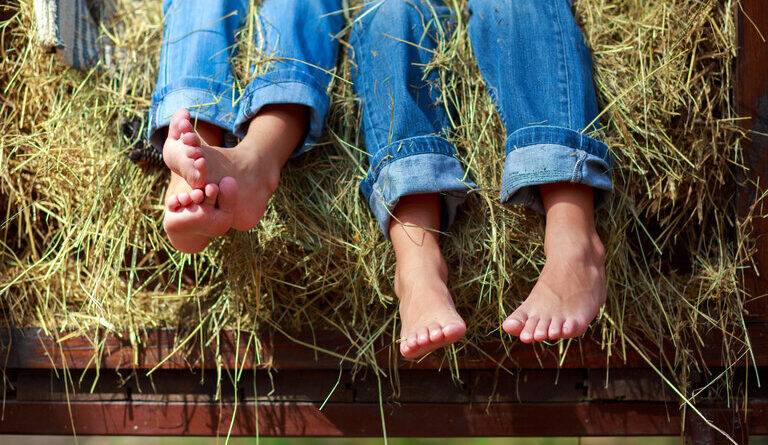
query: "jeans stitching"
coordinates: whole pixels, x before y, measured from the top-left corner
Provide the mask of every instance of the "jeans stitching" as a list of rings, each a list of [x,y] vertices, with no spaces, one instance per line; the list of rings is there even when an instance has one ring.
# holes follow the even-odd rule
[[[353,57],[357,65],[355,69],[359,78],[366,76],[367,71],[363,68],[365,57],[357,54],[358,49],[362,50],[365,46],[363,40],[363,36],[369,34],[363,29],[363,23],[356,23],[351,33],[351,48],[354,52]],[[366,112],[367,104],[364,98],[358,99],[363,119],[363,124],[368,126],[373,130],[369,133],[373,136],[374,141],[366,141],[366,146],[372,142],[378,151],[382,147],[372,119],[371,114]],[[361,79],[363,97],[372,98],[372,93],[369,88],[369,82]],[[371,13],[375,16],[376,12]],[[365,13],[364,9],[361,14]]]
[[[550,10],[553,15],[558,31],[555,36],[557,41],[557,49],[561,60],[561,64],[558,71],[560,71],[560,75],[565,77],[565,82],[562,82],[562,76],[560,80],[564,94],[563,95],[567,111],[567,121],[569,127],[573,127],[573,120],[571,107],[572,105],[572,101],[570,87],[570,79],[568,73],[568,62],[566,57],[564,33],[561,19],[561,15],[558,6],[554,2],[550,2]]]

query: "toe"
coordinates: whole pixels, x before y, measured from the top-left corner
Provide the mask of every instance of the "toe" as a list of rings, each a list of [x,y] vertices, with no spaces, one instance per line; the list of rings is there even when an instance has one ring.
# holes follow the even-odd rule
[[[576,318],[576,323],[575,336],[580,336],[584,334],[587,330],[589,328],[590,322],[589,320],[582,319]]]
[[[178,127],[180,135],[180,136],[186,133],[188,133],[193,132],[194,128],[188,116],[179,121]]]
[[[549,326],[548,337],[551,340],[556,340],[561,338],[562,334],[563,324],[563,320],[560,318],[554,318]]]
[[[401,337],[399,346],[401,354],[401,355],[406,356],[411,352],[411,349],[408,343],[407,338],[403,337]]]
[[[562,338],[569,338],[573,337],[577,335],[578,323],[576,320],[568,318],[564,323],[562,331]]]
[[[213,207],[216,203],[216,199],[218,195],[219,188],[217,184],[207,184],[205,188],[205,199],[204,204]]]
[[[183,133],[180,140],[183,144],[192,147],[199,147],[201,144],[199,136],[193,132]]]
[[[454,322],[452,323],[447,323],[442,329],[445,343],[452,343],[458,340],[463,337],[466,332],[466,325],[463,323]]]
[[[194,189],[189,192],[189,195],[192,201],[192,203],[197,204],[201,204],[205,199],[205,192],[202,190],[198,189]]]
[[[417,335],[415,332],[411,332],[407,338],[406,340],[406,344],[410,350],[412,352],[418,348]]]
[[[203,178],[207,176],[207,163],[205,158],[201,157],[196,159],[195,159],[193,163],[194,168],[197,172]]]
[[[417,342],[418,346],[426,346],[430,344],[430,339],[429,332],[427,328],[428,327],[420,327],[417,332]]]
[[[177,198],[181,206],[189,206],[192,202],[192,200],[188,192],[182,192],[177,195]]]
[[[231,177],[223,177],[219,183],[219,187],[218,206],[221,211],[231,213],[234,211],[236,205],[238,193],[238,185],[235,179]]]
[[[528,319],[519,337],[522,342],[526,343],[530,343],[534,341],[533,336],[535,328],[538,324],[539,318],[538,316],[532,316],[528,318]]]
[[[200,136],[197,135],[197,133],[183,133],[180,139],[181,143],[190,147],[199,147],[203,144],[200,140]]]
[[[189,113],[186,109],[182,108],[175,113],[172,117],[170,122],[168,136],[173,139],[179,139],[182,133],[179,126],[184,120],[188,121],[189,117]]]
[[[195,160],[202,157],[203,153],[200,147],[191,146],[187,146],[185,149],[185,155],[189,158]]]
[[[172,195],[167,196],[165,202],[166,209],[173,212],[177,211],[181,206],[181,204],[178,199],[178,195],[174,194],[170,194]]]
[[[527,313],[519,307],[517,310],[513,312],[510,316],[505,319],[502,325],[503,330],[509,334],[519,337],[527,321],[528,317]]]
[[[539,321],[534,331],[533,338],[536,342],[541,342],[547,339],[549,329],[551,322],[551,318],[543,318],[539,320]]]
[[[437,323],[431,323],[427,328],[429,332],[429,336],[430,342],[435,343],[442,343],[445,339],[442,327]]]

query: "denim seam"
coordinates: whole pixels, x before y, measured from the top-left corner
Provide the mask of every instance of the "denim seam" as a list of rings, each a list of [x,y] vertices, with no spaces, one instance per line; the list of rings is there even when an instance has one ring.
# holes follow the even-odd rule
[[[582,167],[585,160],[587,156],[587,152],[579,148],[578,151],[574,149],[577,159],[574,165],[573,178],[573,182],[577,182],[581,183],[583,179],[582,171]]]
[[[363,107],[368,106],[362,98],[359,103],[364,122],[362,123],[372,129],[376,129],[369,113],[364,112]],[[357,43],[357,46],[354,42],[350,42],[352,48],[358,48],[362,49],[364,46],[363,38],[360,34],[368,34],[363,30],[355,32],[353,28],[352,37]],[[364,57],[358,57],[355,53],[355,61],[357,65],[356,69],[357,69],[361,76],[366,76],[368,71],[364,69],[363,64]],[[370,82],[364,81],[362,82],[363,96],[369,98],[373,97],[372,93],[369,88]],[[373,144],[378,148],[383,147],[381,145],[376,131],[372,131],[370,132],[374,139]],[[359,22],[353,26],[362,26]],[[370,141],[366,141],[366,144],[370,144]]]
[[[572,109],[571,111],[572,101],[570,87],[570,81],[568,73],[568,64],[564,47],[565,41],[563,33],[562,18],[558,6],[551,1],[550,6],[552,9],[558,31],[555,37],[558,41],[556,46],[560,56],[561,64],[558,70],[565,79],[564,84],[562,81],[562,76],[560,80],[563,92],[564,92],[565,103],[568,117],[567,121],[570,128],[574,127],[573,122]]]
[[[487,89],[492,100],[495,104],[500,117],[502,121],[502,127],[505,127],[504,122],[511,122],[507,118],[505,110],[502,106],[502,102],[499,100],[497,90],[486,83]]]

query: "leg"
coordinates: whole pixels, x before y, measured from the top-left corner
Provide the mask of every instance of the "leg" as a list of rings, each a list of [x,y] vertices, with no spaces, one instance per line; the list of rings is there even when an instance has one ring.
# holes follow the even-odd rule
[[[195,124],[204,122],[222,129],[232,128],[236,111],[232,98],[234,79],[230,63],[231,50],[234,45],[236,32],[247,9],[245,0],[165,0],[163,4],[164,26],[158,77],[148,118],[150,139],[157,149],[162,149],[166,141],[171,117],[182,108],[189,110],[190,116]]]
[[[165,0],[163,7],[165,18],[159,72],[149,117],[149,138],[157,148],[162,148],[166,163],[171,166],[183,144],[180,139],[187,137],[195,130],[213,143],[221,143],[224,128],[230,127],[235,112],[232,102],[225,99],[230,96],[234,82],[229,62],[229,49],[234,43],[236,29],[244,13],[244,1]],[[229,178],[218,184],[198,184],[200,177],[179,177],[177,168],[172,174],[165,200],[164,227],[173,245],[181,251],[193,253],[203,249],[212,237],[225,233],[232,224],[236,186]],[[201,186],[200,190],[192,190],[190,183]]]
[[[164,228],[173,246],[185,253],[195,253],[204,249],[212,238],[226,233],[232,225],[237,194],[237,185],[232,178],[223,178],[219,184],[208,184],[202,189],[192,189],[186,181],[175,173],[171,171],[171,179],[166,194],[165,203]],[[192,125],[189,120],[189,113],[181,109],[172,119],[168,131],[170,141],[181,140],[183,132],[191,132]],[[209,140],[221,142],[221,129],[210,124],[201,123],[197,131]]]
[[[449,121],[439,97],[437,72],[425,73],[423,67],[430,62],[438,39],[442,37],[442,20],[449,10],[427,0],[387,0],[369,2],[355,20],[350,40],[356,66],[353,72],[354,86],[362,108],[363,128],[370,166],[369,172],[361,185],[361,190],[371,207],[385,236],[390,236],[396,253],[395,291],[400,301],[401,328],[401,353],[408,359],[416,358],[455,341],[465,334],[465,325],[456,312],[447,285],[447,270],[439,248],[437,229],[448,227],[471,185],[456,157],[455,149],[444,137]]]
[[[227,149],[207,140],[200,134],[190,134],[183,140],[177,156],[169,165],[198,187],[228,176],[234,178],[238,185],[239,194],[233,225],[237,230],[248,230],[254,227],[262,217],[270,197],[277,187],[283,166],[309,133],[309,140],[321,135],[328,106],[327,88],[332,77],[327,73],[335,67],[337,52],[333,37],[343,27],[343,18],[336,13],[341,9],[339,0],[264,0],[259,7],[258,14],[264,34],[266,56],[276,59],[267,72],[254,78],[246,88],[239,102],[239,108],[234,123],[234,131],[243,138],[235,148]]]
[[[605,300],[604,252],[594,226],[594,200],[602,201],[606,192],[612,189],[608,151],[603,143],[584,134],[592,126],[597,113],[597,102],[592,80],[590,55],[567,0],[471,0],[470,38],[489,91],[496,103],[507,132],[507,150],[502,189],[502,201],[509,204],[521,203],[546,213],[545,252],[547,259],[540,278],[527,300],[502,323],[504,330],[526,342],[558,339],[582,335]]]
[[[556,183],[539,186],[546,214],[546,228],[544,249],[547,260],[541,274],[529,297],[503,323],[504,331],[519,336],[523,342],[530,342],[574,337],[584,333],[606,299],[604,256],[604,248],[595,229],[593,190],[589,187],[579,184]]]
[[[465,323],[456,311],[447,285],[448,271],[440,250],[438,232],[440,224],[440,195],[434,194],[411,195],[403,197],[398,204],[390,224],[389,234],[395,251],[396,261],[395,289],[400,301],[400,312],[402,327],[400,350],[404,358],[417,358],[443,346],[453,343],[462,337],[466,330]]]

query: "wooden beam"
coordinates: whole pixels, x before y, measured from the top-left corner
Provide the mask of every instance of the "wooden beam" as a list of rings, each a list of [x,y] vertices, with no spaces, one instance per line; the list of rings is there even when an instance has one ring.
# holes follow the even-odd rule
[[[356,375],[350,370],[298,370],[288,371],[246,370],[236,388],[225,374],[221,379],[216,371],[161,370],[149,377],[133,371],[100,370],[74,374],[65,388],[60,370],[15,370],[6,375],[13,389],[6,394],[0,433],[70,434],[72,422],[77,434],[184,434],[207,435],[225,434],[237,405],[233,435],[250,435],[256,432],[256,415],[258,409],[260,435],[300,435],[363,436],[380,434],[379,400],[383,400],[389,434],[398,436],[579,435],[655,435],[678,434],[682,424],[679,401],[668,392],[659,378],[651,369],[586,370],[519,370],[511,374],[486,370],[461,370],[457,382],[448,371],[422,370],[401,370],[397,380],[399,391],[390,386],[394,379],[383,379],[383,386],[372,373]],[[748,382],[736,381],[734,387],[751,387],[747,415],[703,399],[696,405],[722,428],[742,435],[764,433],[768,427],[768,388],[756,388],[753,375]],[[688,409],[686,428],[699,437],[719,439]],[[749,376],[752,369],[731,369],[737,376]],[[734,401],[734,405],[744,408],[743,402]],[[764,381],[767,368],[761,368]],[[72,421],[67,406],[72,408]]]
[[[232,436],[342,436],[350,437],[379,436],[382,430],[378,404],[328,403],[321,412],[317,403],[239,404],[236,413],[234,404],[143,403],[77,402],[68,404],[64,402],[48,403],[7,401],[4,407],[4,419],[0,424],[0,434],[72,434],[72,423],[79,435],[226,435],[232,420]],[[490,436],[536,436],[679,435],[681,422],[676,404],[652,402],[586,402],[582,403],[502,403],[489,405],[481,404],[435,404],[421,403],[384,406],[388,436],[445,437]],[[749,409],[751,434],[768,434],[768,405],[755,403]]]
[[[197,341],[190,342],[190,347],[171,355],[177,342],[174,331],[152,330],[142,340],[142,347],[136,352],[128,341],[112,335],[95,339],[84,336],[74,336],[61,341],[45,335],[38,329],[26,328],[0,332],[0,356],[6,360],[1,364],[8,368],[31,369],[69,368],[146,369],[157,367],[165,369],[212,369],[217,367],[217,352],[211,348],[200,348]],[[528,368],[533,369],[575,369],[636,368],[646,366],[646,362],[629,348],[623,357],[619,346],[613,345],[611,355],[597,342],[589,338],[572,342],[563,360],[556,346],[526,345],[519,342],[510,342],[507,349],[496,339],[477,345],[468,345],[460,352],[459,368],[466,369]],[[345,338],[335,333],[318,331],[310,335],[298,335],[293,339],[266,331],[261,337],[260,363],[254,353],[255,345],[231,332],[223,332],[220,337],[220,359],[225,368],[234,368],[236,357],[239,361],[238,367],[255,368],[272,366],[281,370],[304,369],[338,369],[340,364],[350,366],[354,358],[352,354],[353,348]],[[374,344],[379,364],[386,368],[391,362],[403,369],[440,369],[448,367],[442,354],[434,354],[418,362],[407,362],[400,360],[389,339],[383,338]],[[750,339],[758,366],[768,366],[768,323],[754,323],[749,325]],[[702,359],[709,367],[725,366],[719,346],[702,349]],[[658,357],[658,349],[652,341],[644,343],[652,357]],[[720,345],[720,338],[716,335],[703,339],[707,345]],[[330,355],[299,344],[295,340],[315,346],[338,355]],[[669,355],[674,350],[669,345],[665,349]],[[341,360],[338,356],[346,356],[347,360]]]

